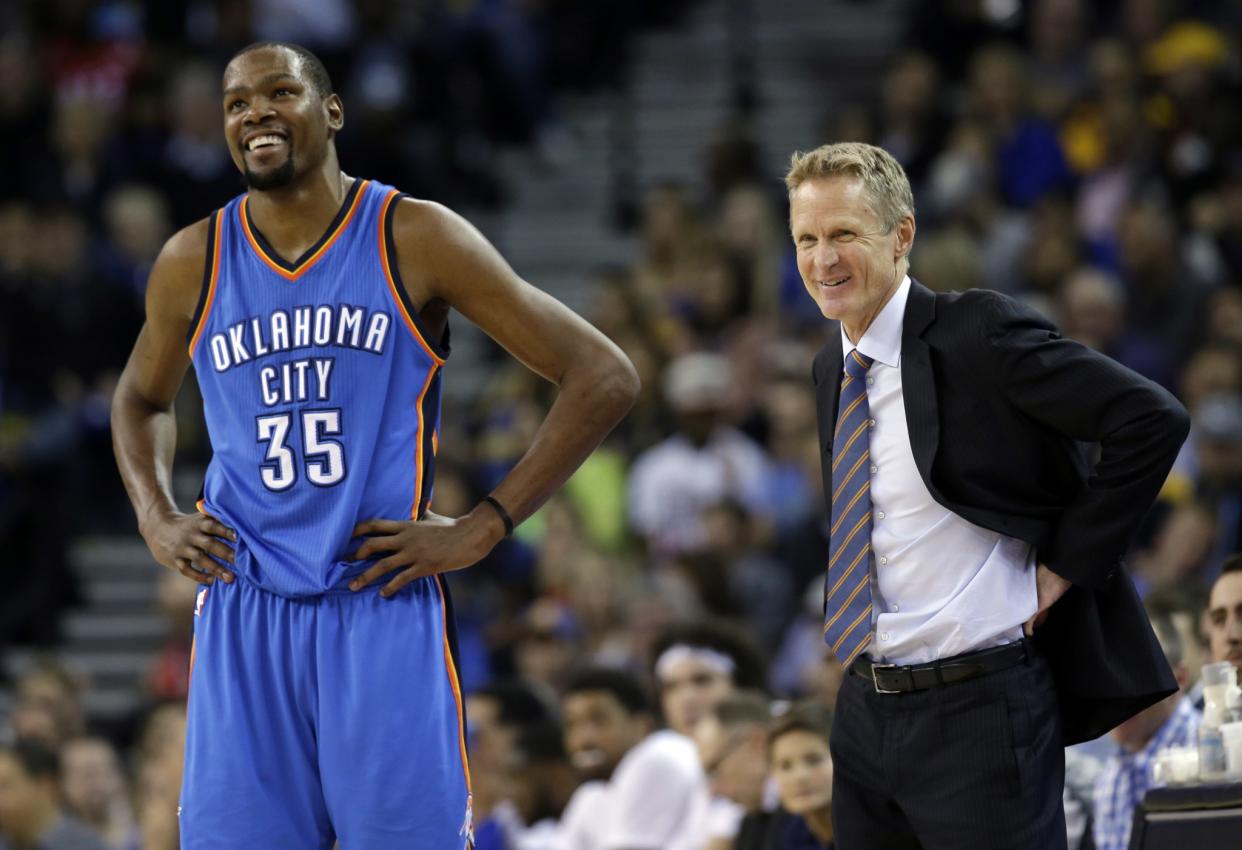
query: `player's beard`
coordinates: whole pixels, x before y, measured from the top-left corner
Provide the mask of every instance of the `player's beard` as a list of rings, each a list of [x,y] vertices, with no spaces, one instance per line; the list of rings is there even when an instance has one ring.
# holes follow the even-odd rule
[[[272,170],[260,173],[254,171],[247,167],[244,172],[244,177],[247,187],[259,191],[265,191],[283,188],[287,186],[294,180],[294,166],[291,142],[289,142],[289,148],[286,158],[283,163]]]

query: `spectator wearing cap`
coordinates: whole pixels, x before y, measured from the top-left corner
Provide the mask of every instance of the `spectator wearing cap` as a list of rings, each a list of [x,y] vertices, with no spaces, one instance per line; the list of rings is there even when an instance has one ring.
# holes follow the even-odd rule
[[[59,804],[60,765],[57,753],[41,741],[24,739],[9,747],[0,748],[0,850],[107,850],[102,841],[84,825],[64,813]]]
[[[676,417],[676,433],[639,455],[630,475],[629,512],[631,524],[654,553],[674,555],[702,547],[705,535],[701,514],[706,509],[729,497],[761,517],[770,514],[766,497],[770,461],[756,443],[724,421],[734,382],[727,359],[717,353],[697,352],[675,359],[665,372],[665,396]]]

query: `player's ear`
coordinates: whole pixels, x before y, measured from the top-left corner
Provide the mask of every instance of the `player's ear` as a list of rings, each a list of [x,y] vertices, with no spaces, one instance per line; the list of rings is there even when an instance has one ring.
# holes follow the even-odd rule
[[[329,129],[334,133],[339,132],[344,127],[344,112],[343,103],[338,94],[333,93],[324,100],[324,107],[327,117],[327,124]]]

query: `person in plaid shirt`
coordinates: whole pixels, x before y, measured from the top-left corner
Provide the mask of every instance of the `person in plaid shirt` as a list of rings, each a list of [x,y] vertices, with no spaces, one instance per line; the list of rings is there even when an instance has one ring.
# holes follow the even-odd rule
[[[1097,850],[1127,850],[1134,811],[1142,800],[1151,782],[1150,768],[1156,754],[1167,747],[1196,744],[1201,713],[1184,694],[1190,676],[1184,661],[1184,648],[1180,637],[1167,613],[1149,611],[1154,629],[1181,688],[1178,692],[1155,704],[1115,728],[1109,735],[1119,748],[1106,762],[1094,788],[1094,817],[1093,836]]]

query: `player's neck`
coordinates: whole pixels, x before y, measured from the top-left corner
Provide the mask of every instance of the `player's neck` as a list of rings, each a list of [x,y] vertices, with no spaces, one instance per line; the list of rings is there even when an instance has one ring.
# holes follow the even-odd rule
[[[323,166],[294,183],[280,189],[261,191],[251,189],[248,193],[247,209],[251,219],[266,240],[281,256],[292,259],[297,257],[323,234],[337,214],[354,180],[340,171],[334,156]]]

